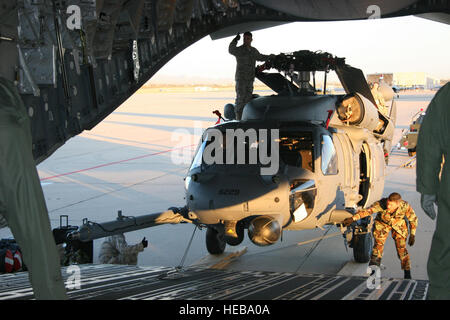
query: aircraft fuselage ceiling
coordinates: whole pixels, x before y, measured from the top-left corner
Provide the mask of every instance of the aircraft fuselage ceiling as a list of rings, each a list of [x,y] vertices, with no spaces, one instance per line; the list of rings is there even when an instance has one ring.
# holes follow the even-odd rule
[[[255,30],[295,21],[325,21],[379,18],[415,15],[450,24],[450,1],[421,0],[381,1],[342,0],[338,1],[321,0],[317,1],[299,0],[282,1],[252,0],[94,0],[87,1],[77,0],[18,0],[14,1],[2,1],[0,8],[0,75],[15,82],[31,118],[33,139],[33,153],[36,163],[43,161],[70,138],[97,125],[151,78],[159,69],[177,54],[195,42],[208,35],[215,39],[232,35],[243,30]]]

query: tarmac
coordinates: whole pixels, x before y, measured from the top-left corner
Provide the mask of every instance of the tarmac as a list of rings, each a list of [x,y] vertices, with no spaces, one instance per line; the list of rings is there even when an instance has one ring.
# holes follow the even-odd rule
[[[224,104],[234,102],[235,92],[222,90],[215,92],[151,92],[135,94],[96,127],[69,140],[50,157],[37,166],[53,228],[59,227],[60,215],[68,215],[70,225],[80,225],[84,217],[97,223],[115,219],[118,209],[127,217],[163,211],[172,206],[184,206],[184,178],[203,129],[213,125],[218,118],[211,113],[215,110],[223,111]],[[224,266],[225,270],[240,271],[280,272],[362,276],[366,275],[367,265],[354,263],[351,249],[347,250],[337,227],[327,227],[323,230],[285,231],[282,241],[269,247],[257,247],[246,238],[240,246],[246,247],[246,252]],[[435,223],[425,215],[420,206],[420,195],[415,190],[415,168],[401,167],[409,158],[406,150],[394,150],[390,157],[383,196],[388,196],[392,192],[399,192],[414,208],[419,220],[415,246],[407,248],[411,255],[412,277],[417,280],[428,280],[426,265]],[[194,225],[183,224],[163,226],[127,233],[126,238],[129,244],[134,244],[146,237],[149,241],[149,247],[139,255],[138,266],[145,267],[151,266],[172,267],[179,266],[194,229]],[[408,127],[412,116],[422,108],[426,109],[432,97],[432,93],[402,95],[397,99],[398,113],[393,146],[400,140],[402,130]],[[382,262],[385,267],[381,272],[384,278],[403,278],[393,239],[388,237]],[[205,230],[197,230],[183,265],[193,265],[209,256],[205,244]],[[98,254],[102,239],[94,241],[94,263],[98,263]],[[0,230],[0,238],[12,237],[8,228]],[[268,91],[255,92],[261,95],[272,94]],[[226,247],[232,251],[237,248]]]

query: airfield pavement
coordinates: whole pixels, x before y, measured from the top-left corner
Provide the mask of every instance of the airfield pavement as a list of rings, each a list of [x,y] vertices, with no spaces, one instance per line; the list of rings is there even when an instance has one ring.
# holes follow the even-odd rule
[[[110,221],[116,218],[118,210],[122,210],[123,215],[134,216],[163,211],[172,206],[184,206],[184,177],[200,137],[198,127],[206,128],[214,124],[217,119],[211,112],[216,109],[222,112],[224,104],[235,101],[234,89],[213,91],[197,90],[166,90],[142,90],[131,97],[96,127],[69,140],[50,157],[39,165],[38,169],[50,216],[52,228],[59,227],[59,215],[68,215],[70,225],[81,225],[83,217],[98,222]],[[336,274],[353,260],[352,249],[347,252],[341,235],[302,245],[297,244],[312,239],[320,238],[327,230],[284,231],[283,241],[269,247],[257,247],[246,238],[240,246],[247,247],[248,252],[226,267],[233,270],[258,270],[284,272],[317,273]],[[387,171],[384,193],[385,197],[394,191],[399,192],[415,209],[419,222],[415,245],[407,248],[411,255],[413,279],[427,279],[426,265],[435,223],[426,216],[420,207],[420,196],[415,190],[415,168],[398,168],[409,159],[406,150],[393,149]],[[126,238],[129,244],[139,243],[145,236],[149,241],[149,247],[139,255],[138,266],[177,266],[181,260],[194,229],[190,224],[163,226],[127,233]],[[401,137],[401,131],[408,127],[412,115],[422,108],[426,109],[434,93],[428,92],[401,94],[398,100],[398,114],[393,147]],[[403,278],[394,243],[390,236],[387,241],[382,264],[386,267],[382,272],[382,277]],[[184,265],[190,265],[208,255],[205,244],[205,229],[196,231]],[[98,263],[98,254],[102,239],[94,241],[94,263]],[[172,157],[181,151],[185,152],[187,160],[178,164]],[[0,229],[0,238],[11,237],[9,229]],[[335,227],[330,227],[328,235],[340,231]],[[269,95],[271,90],[255,92],[261,95]],[[357,273],[366,268],[358,268]]]

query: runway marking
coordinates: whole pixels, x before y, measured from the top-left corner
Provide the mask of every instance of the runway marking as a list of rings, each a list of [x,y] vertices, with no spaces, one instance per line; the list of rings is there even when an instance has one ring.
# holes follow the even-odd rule
[[[161,154],[169,152],[180,149],[196,146],[198,144],[194,144],[186,146],[185,146],[178,148],[170,149],[154,153],[128,159],[116,161],[104,164],[103,164],[88,168],[74,171],[60,174],[48,177],[42,178],[39,180],[42,181],[48,180],[64,176],[70,175],[74,174],[87,171],[104,167],[113,165],[130,161],[144,158]]]
[[[145,183],[150,181],[155,180],[167,175],[185,170],[187,170],[187,168],[182,168],[167,172],[161,175],[132,184],[118,189],[105,192],[95,196],[72,203],[52,210],[49,210],[49,213],[53,213],[53,212],[73,206],[84,202],[92,200],[117,192]]]

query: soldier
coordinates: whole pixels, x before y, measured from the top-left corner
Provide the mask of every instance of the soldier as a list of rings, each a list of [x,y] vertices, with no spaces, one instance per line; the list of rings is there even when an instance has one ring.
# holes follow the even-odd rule
[[[102,244],[99,256],[100,263],[107,264],[119,264],[136,265],[139,252],[141,252],[148,246],[148,242],[144,236],[143,240],[141,242],[135,245],[128,245],[123,234],[120,234],[108,237]]]
[[[355,221],[370,215],[374,213],[378,213],[375,219],[373,233],[374,241],[374,245],[369,265],[373,265],[380,266],[385,242],[390,232],[392,231],[392,236],[395,242],[398,256],[401,262],[401,269],[404,270],[404,279],[411,279],[410,266],[410,258],[406,246],[406,240],[408,236],[408,228],[404,218],[408,219],[410,226],[410,235],[408,244],[413,247],[415,240],[415,236],[418,220],[413,209],[406,201],[402,200],[400,194],[396,193],[391,193],[388,198],[384,198],[373,204],[370,208],[360,211],[352,217],[348,218],[344,220],[344,225],[348,226]]]
[[[236,91],[235,112],[235,119],[240,120],[242,115],[243,109],[246,103],[251,100],[253,91],[253,84],[255,76],[255,65],[256,61],[267,61],[270,57],[267,55],[260,54],[258,50],[251,46],[252,38],[252,34],[248,31],[244,33],[244,44],[238,47],[237,44],[240,38],[239,34],[232,40],[229,46],[229,53],[235,56],[237,63],[235,77],[236,84],[235,87]]]
[[[379,92],[379,84],[376,82],[372,84],[372,86],[371,91],[376,103],[378,109],[383,115],[388,116],[388,109],[385,102],[383,95]]]
[[[62,254],[61,264],[65,266],[68,266],[74,264],[85,264],[92,263],[91,258],[82,248],[79,241],[74,241],[67,245],[66,246],[64,251]]]
[[[438,204],[438,213],[436,226],[428,259],[427,270],[430,283],[427,299],[450,299],[450,235],[449,231],[450,223],[450,166],[448,157],[450,153],[450,83],[448,83],[438,91],[428,107],[419,132],[417,148],[416,190],[421,193],[421,205],[425,213],[432,219],[436,218],[434,203]],[[441,171],[441,179],[438,178]]]

